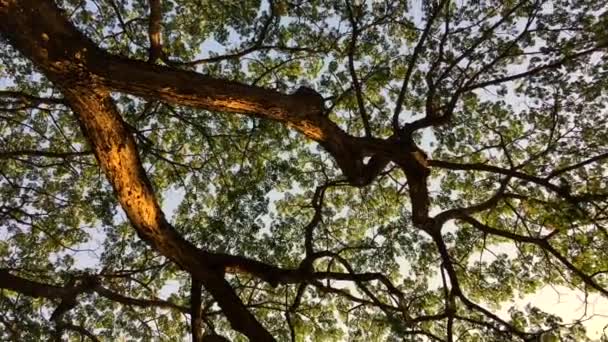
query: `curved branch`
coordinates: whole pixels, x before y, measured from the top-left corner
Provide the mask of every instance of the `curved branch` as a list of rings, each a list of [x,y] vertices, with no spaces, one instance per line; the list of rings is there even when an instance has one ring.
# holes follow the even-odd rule
[[[471,163],[467,164],[438,160],[428,160],[428,166],[442,168],[452,170],[472,170],[490,172],[505,175],[509,177],[516,178],[540,185],[553,192],[565,199],[571,202],[583,201],[587,201],[599,198],[604,198],[608,196],[608,194],[584,194],[576,195],[570,194],[568,190],[564,188],[554,184],[549,181],[549,177],[542,178],[524,173],[515,169],[507,169],[496,166],[480,163]]]
[[[514,241],[533,244],[548,252],[561,262],[567,269],[577,276],[587,285],[608,297],[608,290],[599,285],[593,278],[585,273],[574,265],[553,247],[546,238],[540,238],[525,236],[494,228],[480,222],[472,217],[462,213],[458,218],[470,224],[477,229],[486,233],[507,238]]]
[[[72,286],[58,286],[34,281],[18,276],[12,274],[6,269],[0,269],[0,288],[9,290],[29,296],[37,298],[58,299],[69,297],[75,297],[86,292],[94,292],[107,299],[121,304],[142,307],[155,307],[176,310],[183,313],[189,313],[189,309],[171,302],[158,299],[143,299],[128,297],[110,290],[102,286],[94,276],[90,275],[80,276],[80,278],[90,280],[87,282],[82,282],[78,285],[72,284]]]
[[[436,215],[434,219],[438,225],[443,225],[447,221],[454,218],[464,214],[468,215],[489,209],[495,207],[504,195],[510,179],[510,177],[507,177],[501,181],[499,189],[492,196],[486,200],[480,203],[464,208],[459,208],[449,209],[442,212]]]
[[[487,317],[502,325],[510,332],[525,340],[531,335],[518,329],[491,312],[468,299],[462,289],[460,285],[458,277],[453,265],[452,260],[442,236],[439,227],[435,227],[435,229],[429,232],[434,242],[441,257],[442,262],[442,266],[447,272],[451,286],[451,292],[456,296],[468,307],[483,314]],[[502,331],[497,329],[496,329],[498,331]]]

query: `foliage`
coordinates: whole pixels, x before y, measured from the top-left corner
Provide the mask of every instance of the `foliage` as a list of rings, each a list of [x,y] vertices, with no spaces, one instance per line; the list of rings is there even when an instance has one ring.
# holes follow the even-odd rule
[[[200,263],[224,277],[249,311],[277,341],[436,341],[588,340],[582,321],[572,323],[534,307],[513,307],[513,300],[549,286],[565,286],[586,294],[608,297],[607,165],[608,105],[608,6],[602,1],[384,1],[57,0],[61,16],[39,17],[40,23],[67,19],[96,45],[123,60],[149,61],[126,80],[92,82],[89,88],[108,92],[136,144],[142,168],[150,181],[174,231],[210,257],[243,256],[230,265],[201,258]],[[205,334],[220,334],[237,342],[256,334],[238,327],[203,278],[142,233],[122,198],[95,144],[85,118],[68,84],[19,41],[36,41],[35,30],[17,31],[21,14],[15,0],[0,1],[1,52],[0,133],[0,339],[20,341],[87,337],[92,340],[177,341],[198,333],[190,317],[201,311]],[[193,71],[223,82],[235,92],[219,96],[202,81],[191,86],[210,93],[192,101],[173,83],[173,69],[193,77]],[[238,99],[256,102],[263,108],[289,106],[292,98],[302,107],[313,105],[313,98],[296,90],[303,85],[323,97],[322,113],[302,115],[240,109]],[[153,44],[152,13],[160,14],[161,46]],[[167,77],[148,84],[136,80],[148,70]],[[191,303],[196,294],[196,277],[203,283],[201,308]],[[251,259],[273,268],[260,273],[247,268]],[[112,69],[116,60],[95,60],[99,70]],[[86,64],[81,67],[100,79],[106,74]],[[80,43],[67,40],[56,42],[70,51]],[[315,139],[306,129],[312,127],[327,134]],[[261,100],[248,100],[261,91],[265,89]]]

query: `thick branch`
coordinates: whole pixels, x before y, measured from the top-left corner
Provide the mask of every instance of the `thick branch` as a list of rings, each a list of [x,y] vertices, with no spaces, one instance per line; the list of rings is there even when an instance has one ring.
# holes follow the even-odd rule
[[[50,1],[33,1],[18,2],[25,11],[17,15],[11,15],[13,0],[6,0],[7,5],[1,7],[2,33],[18,49],[34,62],[53,82],[76,83],[84,88],[94,84],[115,91],[128,93],[146,98],[215,111],[238,113],[278,121],[297,130],[309,138],[320,143],[335,159],[349,181],[359,185],[365,174],[363,158],[367,156],[377,156],[390,160],[418,150],[409,142],[385,139],[361,138],[350,136],[324,115],[324,107],[321,98],[304,92],[297,92],[291,95],[282,94],[275,91],[177,69],[111,55],[97,47],[94,43],[77,30]],[[414,158],[403,157],[407,168],[426,168]]]
[[[191,306],[190,310],[191,320],[191,328],[192,342],[203,342],[203,327],[202,312],[201,289],[202,285],[201,282],[193,278],[191,286],[190,299]]]
[[[98,282],[94,281],[75,286],[57,286],[30,280],[11,274],[7,269],[0,269],[0,288],[6,289],[32,297],[38,298],[59,299],[71,296],[76,296],[84,292],[92,291],[103,297],[115,302],[126,305],[142,307],[156,307],[177,310],[184,313],[188,313],[190,309],[170,302],[158,299],[141,299],[128,297],[110,290],[100,285]]]
[[[149,5],[150,9],[149,20],[148,32],[150,44],[149,53],[149,62],[153,63],[162,58],[161,24],[162,19],[161,6],[161,0],[149,0]]]
[[[5,269],[0,269],[0,288],[6,289],[32,297],[41,298],[61,298],[71,294],[74,289],[45,284],[29,280],[21,277],[15,276],[10,273]]]

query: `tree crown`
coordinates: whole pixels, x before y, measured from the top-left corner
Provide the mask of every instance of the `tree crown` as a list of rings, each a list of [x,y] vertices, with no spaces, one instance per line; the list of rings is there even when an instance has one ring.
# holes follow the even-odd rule
[[[594,334],[581,324],[590,314],[573,323],[533,306],[517,307],[513,300],[552,287],[565,287],[588,296],[608,297],[607,151],[608,7],[601,1],[364,1],[29,0],[0,0],[0,83],[0,326],[0,339],[176,340],[295,341],[478,341],[587,340]]]

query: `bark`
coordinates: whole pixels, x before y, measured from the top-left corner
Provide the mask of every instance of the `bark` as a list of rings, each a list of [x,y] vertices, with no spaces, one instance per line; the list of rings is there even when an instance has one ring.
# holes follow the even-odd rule
[[[161,6],[161,0],[149,0],[149,5],[150,9],[149,20],[148,32],[150,44],[149,53],[149,62],[153,63],[162,57],[161,23],[162,19]]]
[[[190,307],[191,324],[191,328],[192,342],[203,342],[203,323],[202,312],[201,289],[201,282],[193,278],[192,280],[190,297],[191,309]]]
[[[72,288],[66,288],[59,286],[44,284],[13,275],[4,269],[0,269],[0,289],[6,289],[20,293],[31,297],[40,298],[55,298],[59,299],[70,295],[74,292]]]

